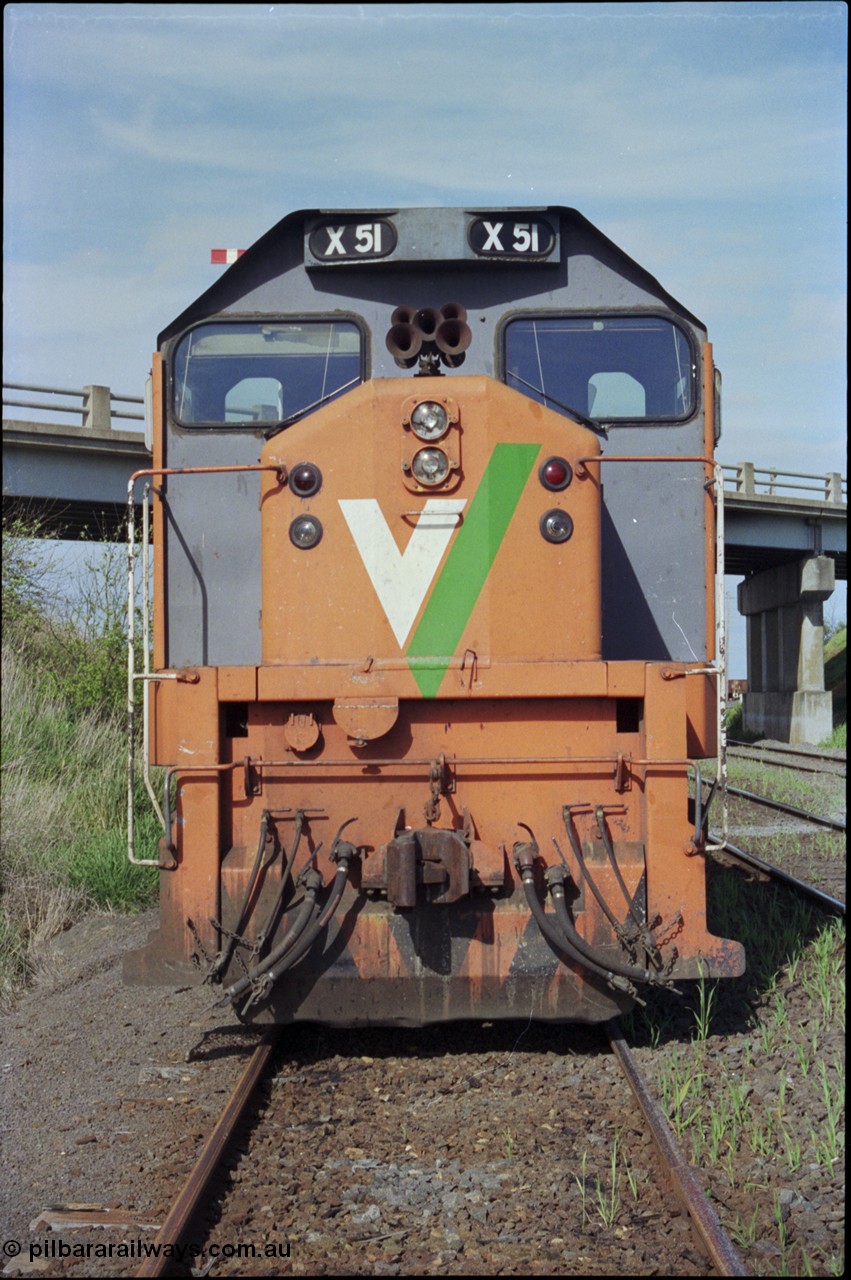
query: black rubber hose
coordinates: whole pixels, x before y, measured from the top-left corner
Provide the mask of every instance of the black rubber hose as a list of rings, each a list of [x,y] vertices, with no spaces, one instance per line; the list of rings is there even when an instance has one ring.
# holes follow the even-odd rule
[[[319,884],[308,883],[304,898],[295,921],[277,947],[248,974],[226,990],[224,995],[233,1001],[246,991],[253,981],[267,972],[269,968],[296,946],[307,928],[316,918],[319,909],[316,902],[316,896],[321,883],[318,873],[314,873],[319,880]]]
[[[529,907],[541,931],[556,949],[569,957],[583,968],[605,980],[610,986],[634,996],[634,990],[629,980],[602,966],[598,961],[590,959],[574,948],[566,936],[550,922],[538,897],[534,874],[531,867],[521,867],[521,878]]]
[[[570,845],[577,862],[581,876],[588,885],[602,910],[609,920],[618,937],[623,932],[623,928],[615,916],[592,877],[584,858],[578,838],[574,832],[572,816],[566,806],[563,818],[566,831]]]
[[[570,917],[567,907],[563,883],[548,878],[549,887],[559,924],[574,947],[578,951],[590,961],[609,967],[612,972],[635,982],[646,983],[653,983],[657,981],[656,976],[650,971],[598,956],[590,946],[579,934]]]

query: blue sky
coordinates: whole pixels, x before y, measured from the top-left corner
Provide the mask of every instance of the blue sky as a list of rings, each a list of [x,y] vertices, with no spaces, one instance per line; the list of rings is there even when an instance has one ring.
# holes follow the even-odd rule
[[[724,379],[725,434],[720,457],[808,472],[846,471],[845,377],[846,109],[847,6],[834,0],[769,3],[264,5],[10,4],[5,17],[5,380],[73,387],[100,382],[123,394],[141,394],[157,333],[218,275],[208,261],[211,247],[245,247],[291,210],[303,207],[562,203],[577,207],[706,323]]]

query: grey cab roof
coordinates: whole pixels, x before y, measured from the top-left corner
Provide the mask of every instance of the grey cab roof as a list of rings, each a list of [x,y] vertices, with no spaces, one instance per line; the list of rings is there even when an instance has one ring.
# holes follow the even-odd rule
[[[396,277],[440,263],[447,268],[493,270],[497,264],[471,261],[470,252],[459,252],[459,228],[463,231],[473,219],[495,215],[545,217],[559,228],[560,257],[564,258],[569,252],[570,232],[581,237],[586,254],[589,250],[664,306],[703,330],[704,324],[666,290],[654,276],[616,245],[576,209],[559,205],[497,208],[480,206],[432,208],[306,209],[289,213],[249,247],[221,276],[162,331],[158,339],[159,347],[194,323],[225,312],[251,314],[252,307],[240,308],[240,299],[253,293],[261,279],[267,281],[298,269],[312,275],[305,251],[305,230],[317,221],[330,218],[391,219],[404,226],[398,251],[378,263],[350,263],[318,267],[318,272],[371,273],[373,287],[377,273]],[[406,251],[403,241],[423,246],[412,253]],[[374,295],[370,286],[366,296]]]

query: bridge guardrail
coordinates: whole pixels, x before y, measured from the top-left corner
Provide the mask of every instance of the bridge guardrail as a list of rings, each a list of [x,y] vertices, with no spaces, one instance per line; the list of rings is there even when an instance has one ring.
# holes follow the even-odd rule
[[[847,480],[838,472],[820,474],[795,473],[767,467],[761,468],[750,462],[740,462],[736,464],[722,464],[725,484],[725,491],[743,496],[760,497],[791,497],[800,492],[805,492],[823,501],[839,504],[847,503]],[[794,490],[795,494],[787,491]]]
[[[82,419],[82,426],[96,434],[109,434],[112,428],[112,419],[127,419],[144,422],[144,412],[129,411],[113,407],[117,403],[144,406],[144,398],[140,396],[129,396],[113,393],[109,387],[98,385],[88,385],[80,389],[60,388],[29,384],[2,383],[2,406],[44,411],[63,416],[72,415]],[[22,400],[8,397],[6,392],[23,392],[55,397],[71,397],[81,400],[81,404],[60,403],[56,400]]]

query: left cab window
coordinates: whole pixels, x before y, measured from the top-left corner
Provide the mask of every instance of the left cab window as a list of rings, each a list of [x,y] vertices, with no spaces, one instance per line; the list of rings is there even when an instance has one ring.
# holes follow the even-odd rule
[[[172,365],[172,412],[178,424],[192,427],[262,428],[294,419],[327,402],[359,383],[363,376],[363,338],[357,325],[350,321],[257,321],[253,322],[216,322],[199,325],[185,333],[175,347]]]

